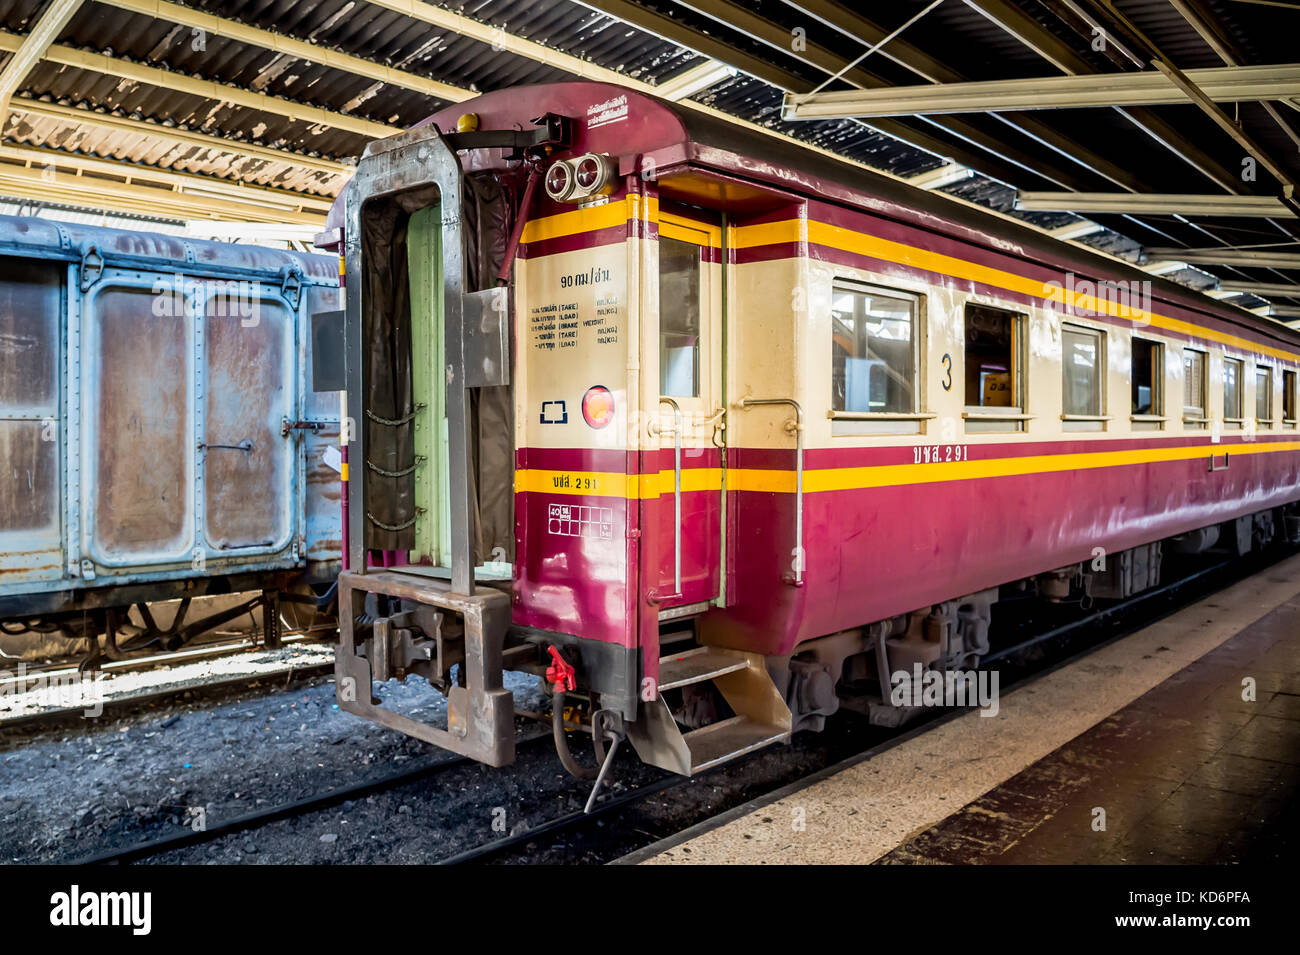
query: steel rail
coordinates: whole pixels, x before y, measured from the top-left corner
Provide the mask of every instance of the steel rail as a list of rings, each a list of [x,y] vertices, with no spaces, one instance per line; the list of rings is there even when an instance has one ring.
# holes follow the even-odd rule
[[[259,828],[274,822],[328,809],[347,801],[386,791],[406,783],[436,775],[454,768],[475,763],[470,757],[449,754],[422,760],[415,766],[375,775],[354,784],[266,809],[245,814],[198,831],[187,829],[158,838],[94,854],[74,861],[72,865],[98,865],[127,863]],[[547,732],[523,737],[516,745],[528,745],[552,738]]]
[[[624,808],[649,796],[678,788],[694,781],[697,777],[671,775],[659,780],[596,803],[589,813],[584,809],[578,809],[554,818],[533,828],[522,830],[434,862],[441,866],[451,866],[485,862],[510,848],[525,844],[541,836],[557,833]]]

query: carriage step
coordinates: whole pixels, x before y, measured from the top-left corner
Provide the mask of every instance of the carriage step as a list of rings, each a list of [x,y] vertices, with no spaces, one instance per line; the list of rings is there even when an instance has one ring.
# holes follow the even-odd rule
[[[745,657],[727,653],[711,647],[700,647],[681,653],[668,655],[660,658],[660,676],[658,688],[661,692],[708,680],[747,668],[749,664]]]
[[[770,677],[762,654],[714,647],[700,647],[688,651],[661,655],[659,690],[664,691],[710,681],[735,715],[696,729],[683,732],[662,692],[638,706],[637,718],[627,726],[629,739],[643,762],[684,775],[691,775],[790,737],[792,722],[789,708]]]
[[[790,734],[787,728],[760,723],[743,716],[735,716],[683,734],[690,753],[690,774],[694,774],[768,745],[788,738]]]

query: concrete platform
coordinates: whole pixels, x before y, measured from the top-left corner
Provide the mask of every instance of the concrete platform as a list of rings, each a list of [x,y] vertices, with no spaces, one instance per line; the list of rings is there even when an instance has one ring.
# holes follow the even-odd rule
[[[862,759],[812,784],[770,795],[625,859],[653,864],[984,863],[1223,863],[1283,860],[1300,845],[1300,557],[1295,557],[1004,696],[996,718],[969,712]],[[1254,680],[1254,700],[1247,693],[1246,680]]]

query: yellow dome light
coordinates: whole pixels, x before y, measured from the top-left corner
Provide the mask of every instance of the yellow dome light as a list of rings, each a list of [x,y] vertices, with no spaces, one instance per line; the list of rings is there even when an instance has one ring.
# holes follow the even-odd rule
[[[462,114],[457,121],[457,131],[461,133],[465,133],[477,131],[479,127],[479,116],[475,113],[470,113]]]

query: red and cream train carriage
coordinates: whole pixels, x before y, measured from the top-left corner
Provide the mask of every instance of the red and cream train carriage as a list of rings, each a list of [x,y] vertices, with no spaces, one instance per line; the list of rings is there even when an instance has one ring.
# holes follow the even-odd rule
[[[627,735],[643,759],[686,774],[814,725],[837,707],[837,682],[912,666],[971,667],[986,650],[989,609],[1001,585],[1033,578],[1049,596],[1108,558],[1093,591],[1118,597],[1156,582],[1162,546],[1208,548],[1225,528],[1234,548],[1279,531],[1299,491],[1295,399],[1300,340],[1294,333],[1008,219],[697,112],[604,84],[577,82],[488,93],[366,150],[336,221],[346,246],[348,408],[355,421],[350,482],[350,571],[341,579],[343,643],[337,664],[342,707],[495,765],[513,758],[512,696],[501,687],[502,669],[544,671],[559,693],[589,700],[602,734]],[[428,727],[379,706],[364,689],[372,679],[423,674],[450,694],[448,727]],[[711,681],[734,714],[686,733],[660,693]]]

